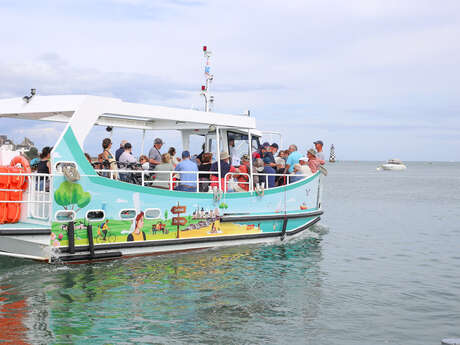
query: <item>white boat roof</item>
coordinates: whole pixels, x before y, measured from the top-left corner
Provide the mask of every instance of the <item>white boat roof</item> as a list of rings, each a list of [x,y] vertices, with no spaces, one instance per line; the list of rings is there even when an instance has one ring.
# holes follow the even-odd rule
[[[73,95],[43,96],[35,95],[28,104],[21,98],[0,99],[0,118],[11,118],[59,122],[68,123],[72,128],[79,142],[83,143],[91,128],[96,125],[148,130],[207,130],[212,126],[245,130],[250,130],[256,134],[256,119],[245,115],[234,115],[177,108],[125,102],[115,98],[84,95]]]

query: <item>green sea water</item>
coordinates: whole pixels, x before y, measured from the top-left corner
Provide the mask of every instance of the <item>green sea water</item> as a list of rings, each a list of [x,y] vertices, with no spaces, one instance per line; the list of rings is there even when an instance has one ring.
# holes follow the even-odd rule
[[[329,175],[325,178],[323,205],[325,213],[321,221],[314,229],[319,234],[318,238],[303,237],[282,245],[252,245],[174,255],[156,256],[80,265],[47,265],[0,257],[0,344],[320,344],[439,344],[442,338],[460,336],[460,163],[408,163],[408,170],[403,172],[376,171],[377,162],[340,162],[328,165]]]

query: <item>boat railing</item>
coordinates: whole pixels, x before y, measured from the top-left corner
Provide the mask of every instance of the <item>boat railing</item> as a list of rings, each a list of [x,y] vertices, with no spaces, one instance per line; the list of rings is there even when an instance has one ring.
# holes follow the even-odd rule
[[[50,221],[50,217],[52,209],[52,197],[53,175],[49,174],[33,173],[0,173],[3,176],[18,176],[25,177],[27,182],[23,185],[26,187],[23,189],[0,189],[0,196],[0,204],[21,204],[21,213],[26,210],[26,217],[43,221]],[[13,198],[8,192],[23,193],[19,201],[18,194],[16,194]]]
[[[252,173],[252,174],[237,172],[230,172],[226,174],[222,180],[211,180],[211,175],[217,175],[217,171],[168,171],[146,170],[132,170],[120,169],[116,170],[104,169],[94,169],[98,174],[105,177],[115,179],[120,179],[121,181],[145,186],[150,186],[164,189],[173,190],[181,184],[194,184],[192,191],[199,192],[212,192],[211,184],[219,186],[218,189],[226,192],[235,191],[234,188],[229,188],[229,182],[236,177],[242,176],[246,176],[247,180],[238,180],[233,182],[238,185],[248,185],[248,191],[253,192],[255,187],[259,187],[254,184],[255,176],[259,184],[263,183],[266,190],[269,186],[268,179],[271,176],[283,179],[283,184],[289,184],[311,176],[313,174],[291,174],[269,173]],[[179,174],[189,174],[195,176],[193,180],[178,180]],[[199,178],[209,176],[209,179],[203,180]],[[200,190],[200,186],[209,186]]]

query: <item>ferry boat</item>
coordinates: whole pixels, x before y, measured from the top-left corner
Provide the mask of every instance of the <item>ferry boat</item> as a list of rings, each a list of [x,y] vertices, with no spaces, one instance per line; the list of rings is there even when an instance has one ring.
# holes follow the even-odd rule
[[[189,149],[191,135],[203,137],[207,152],[212,152],[220,163],[220,151],[229,151],[230,138],[241,151],[250,155],[252,167],[252,152],[258,147],[262,132],[258,131],[254,117],[173,108],[124,102],[118,99],[90,96],[71,95],[67,96],[37,96],[27,104],[20,98],[0,99],[0,117],[63,122],[67,125],[53,147],[51,155],[51,174],[30,173],[27,161],[20,156],[3,165],[0,172],[0,254],[43,261],[81,262],[113,258],[201,249],[213,247],[287,240],[300,234],[319,221],[322,213],[321,200],[321,172],[289,184],[290,175],[283,175],[288,180],[285,185],[266,189],[267,184],[253,185],[254,178],[266,179],[268,175],[251,170],[248,175],[248,192],[229,192],[225,184],[232,175],[218,181],[219,187],[207,192],[199,192],[200,181],[197,174],[195,192],[174,191],[174,171],[168,172],[169,189],[156,188],[154,184],[164,182],[147,178],[156,171],[135,171],[141,176],[139,185],[114,179],[115,170],[95,169],[85,156],[82,148],[93,126],[105,126],[137,129],[145,135],[146,131],[176,130],[181,134],[183,149]],[[118,174],[133,174],[133,170],[118,170]]]
[[[50,262],[78,263],[102,260],[196,250],[216,247],[269,242],[282,242],[304,233],[312,234],[308,229],[319,220],[323,212],[321,202],[321,171],[291,182],[288,174],[265,174],[251,168],[247,173],[228,173],[209,186],[210,181],[200,179],[205,174],[221,175],[221,153],[237,157],[247,153],[252,168],[252,153],[259,148],[262,132],[256,129],[256,119],[250,116],[222,114],[210,111],[209,81],[213,79],[207,66],[207,81],[201,90],[206,102],[205,111],[193,110],[125,102],[119,99],[86,95],[39,96],[33,91],[31,96],[0,100],[0,118],[25,119],[66,123],[65,128],[51,151],[51,174],[32,173],[25,157],[17,156],[10,162],[0,162],[0,255]],[[142,152],[146,134],[155,131],[155,136],[161,137],[161,130],[176,130],[181,137],[183,150],[189,150],[191,136],[198,136],[205,142],[205,152],[211,152],[217,163],[217,172],[188,172],[194,177],[192,182],[197,187],[191,191],[177,191],[176,171],[135,170],[95,166],[85,157],[84,144],[94,126],[103,126],[110,130],[120,128],[137,129],[142,137]],[[228,187],[236,175],[246,177],[235,183],[246,184],[247,191],[233,192]],[[269,175],[278,175],[286,181],[284,185],[268,188]],[[136,178],[119,180],[122,175]],[[208,189],[200,188],[203,184],[208,184]]]

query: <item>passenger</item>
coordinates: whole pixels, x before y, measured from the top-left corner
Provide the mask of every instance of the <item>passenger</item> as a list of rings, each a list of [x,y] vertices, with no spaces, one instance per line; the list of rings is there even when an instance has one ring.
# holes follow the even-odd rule
[[[235,142],[234,138],[230,138],[228,142],[230,158],[230,164],[236,167],[240,165],[240,158],[236,149],[235,148]]]
[[[299,164],[301,168],[301,174],[306,175],[301,178],[307,178],[313,175],[314,174],[308,163],[308,158],[304,156],[302,156],[299,160]]]
[[[325,159],[323,151],[323,141],[319,140],[318,140],[314,142],[315,148],[317,152],[316,157],[317,158],[323,162],[320,164],[324,165],[325,163]]]
[[[257,175],[259,173],[263,173],[264,169],[264,163],[262,159],[260,158],[255,158],[257,159],[253,160],[253,171],[255,171],[255,174],[253,174],[253,179],[254,187],[255,187],[263,181],[263,177],[262,179],[261,176]]]
[[[266,141],[263,145],[259,146],[258,150],[257,151],[253,153],[253,160],[257,159],[258,158],[264,158],[265,154],[267,151],[270,144],[267,142]]]
[[[170,147],[168,151],[168,153],[170,156],[171,163],[173,164],[174,168],[179,164],[180,160],[180,158],[176,157],[176,149],[174,147]]]
[[[182,161],[176,166],[175,171],[187,171],[184,173],[180,173],[180,180],[184,182],[179,182],[179,185],[176,190],[192,192],[196,192],[197,190],[196,180],[197,176],[193,171],[198,171],[198,168],[195,162],[190,161],[190,151],[182,151]]]
[[[33,158],[30,162],[31,172],[33,173],[37,172],[39,161],[40,163],[40,159],[38,158]]]
[[[117,170],[116,160],[114,158],[110,150],[112,146],[112,144],[111,139],[107,138],[106,138],[102,141],[102,145],[103,151],[98,158],[100,158],[103,168],[103,169],[116,170]],[[115,173],[113,173],[112,176],[115,180],[119,176]],[[104,173],[103,176],[108,177],[112,175],[109,173]]]
[[[126,140],[122,140],[120,143],[120,147],[116,150],[115,154],[115,158],[118,163],[120,157],[123,153],[125,149],[124,150],[124,146],[127,142]]]
[[[154,183],[153,186],[156,187],[165,189],[169,189],[172,178],[171,174],[168,172],[173,171],[174,171],[175,167],[171,161],[170,153],[166,153],[161,156],[162,160],[161,164],[158,164],[155,169],[155,177],[156,175],[155,181],[158,181],[158,183]],[[160,173],[160,171],[165,171],[164,173]]]
[[[295,163],[293,167],[293,175],[297,175],[302,174],[302,169],[300,164],[299,163]],[[289,182],[292,183],[299,181],[304,177],[300,176],[289,176]]]
[[[37,169],[37,173],[42,174],[50,174],[51,170],[50,156],[52,148],[47,146],[42,149],[42,151],[40,155],[40,161],[38,162]],[[42,176],[39,179],[40,182],[39,187],[39,191],[44,191],[48,192],[50,187],[49,179]]]
[[[124,146],[124,152],[121,154],[119,158],[119,162],[125,164],[137,163],[137,161],[132,154],[132,145],[128,142],[126,142]]]
[[[324,161],[320,160],[322,159],[317,158],[317,154],[316,150],[311,148],[307,152],[308,161],[307,163],[312,173],[316,173],[321,165],[324,164]]]
[[[148,157],[145,155],[141,155],[139,158],[139,162],[141,165],[143,170],[149,170],[150,168]]]
[[[148,155],[150,164],[152,169],[155,169],[156,165],[160,164],[161,162],[161,154],[160,150],[162,147],[164,143],[161,138],[155,138],[153,147],[149,150],[149,154]]]
[[[298,152],[297,146],[293,144],[289,146],[289,155],[287,159],[286,164],[285,172],[288,173],[293,173],[294,165],[299,163],[299,158],[302,156],[300,152]]]
[[[276,164],[275,159],[274,157],[279,148],[277,144],[275,143],[273,143],[273,144],[269,146],[262,159],[264,160],[265,165],[269,166],[275,169],[276,169]]]
[[[144,230],[143,232],[144,220],[144,212],[141,211],[137,216],[135,220],[135,227],[134,231],[127,236],[127,241],[144,241],[146,240],[146,236]]]
[[[198,168],[199,170],[200,171],[205,172],[209,172],[211,168],[212,162],[212,153],[204,153],[201,157],[201,159],[197,158],[197,159],[202,161]],[[202,192],[208,192],[210,183],[206,182],[211,180],[210,178],[210,174],[206,173],[200,173],[199,176],[200,185],[199,186],[199,191]]]
[[[238,171],[245,175],[235,175],[238,181],[238,183],[235,187],[235,192],[244,192],[249,191],[249,185],[250,163],[249,155],[245,154],[241,157],[241,163],[239,167],[238,166]]]
[[[228,173],[238,172],[230,163],[230,157],[228,153],[226,152],[221,152],[220,155],[220,173],[221,185],[224,189],[226,192],[227,188],[225,178]],[[218,183],[219,179],[218,175],[212,175],[210,180],[215,181],[210,185],[213,187],[218,187]],[[219,167],[217,160],[216,162],[212,163],[211,167],[211,171],[217,172]],[[230,174],[227,178],[227,179],[232,178]]]
[[[287,155],[286,157],[286,151],[282,150],[280,150],[278,155],[275,159],[276,166],[277,166],[276,170],[278,174],[284,174],[285,170],[286,162]],[[276,179],[275,184],[278,186],[285,185],[286,183],[286,177],[284,176],[277,176]]]
[[[37,173],[48,174],[50,174],[51,169],[50,156],[52,148],[51,148],[47,146],[42,149],[42,151],[40,155],[40,160],[37,167]]]
[[[203,156],[205,153],[205,146],[206,146],[204,142],[202,145],[202,150],[200,154],[198,154],[196,161],[197,165],[200,166],[203,162]]]

